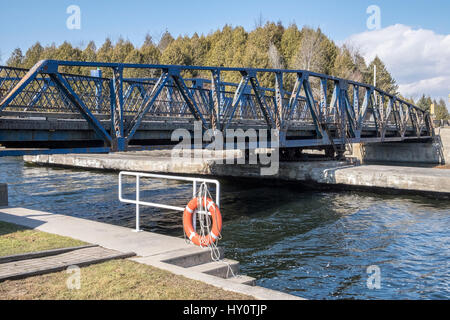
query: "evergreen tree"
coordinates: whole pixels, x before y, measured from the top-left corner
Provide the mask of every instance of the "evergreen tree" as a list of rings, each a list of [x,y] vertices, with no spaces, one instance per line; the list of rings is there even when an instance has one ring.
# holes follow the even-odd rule
[[[54,57],[56,60],[77,61],[81,61],[83,57],[82,52],[79,48],[74,48],[70,43],[66,41],[62,45],[58,47],[54,53]],[[86,74],[87,70],[83,71],[81,67],[71,67],[65,66],[59,69],[62,73],[82,74]]]
[[[175,40],[170,33],[166,30],[162,36],[158,44],[158,49],[162,52],[164,52],[169,45]]]
[[[302,34],[296,25],[292,24],[287,28],[283,34],[281,41],[281,52],[283,56],[283,60],[287,63],[287,68],[294,69],[296,64],[295,61],[295,57],[300,48],[300,44],[302,40]]]
[[[138,64],[143,64],[144,62],[144,57],[142,53],[137,49],[133,49],[127,56],[123,62],[125,63]],[[124,69],[124,77],[129,78],[135,78],[144,77],[141,69],[134,69],[126,68],[128,69]]]
[[[368,72],[366,78],[366,83],[373,84],[374,72],[374,66],[376,66],[376,87],[391,94],[398,94],[398,86],[395,80],[388,71],[385,65],[377,55],[368,67]]]
[[[164,51],[161,57],[161,62],[164,64],[187,65],[192,65],[193,61],[192,48],[190,40],[187,36],[183,37],[179,36],[176,40],[169,44],[167,48]],[[185,71],[185,76],[190,77],[194,77],[196,72]]]
[[[82,54],[83,61],[96,61],[97,59],[97,55],[96,51],[97,51],[95,43],[92,41],[91,40],[83,51]]]
[[[44,48],[38,42],[26,51],[25,57],[21,57],[21,52],[16,50],[8,60],[8,64],[29,68],[42,59],[53,59],[129,63],[160,64],[201,65],[231,67],[243,67],[289,69],[304,69],[372,84],[373,79],[373,66],[377,64],[377,86],[390,93],[396,93],[398,87],[381,60],[377,56],[368,68],[362,56],[356,51],[346,46],[339,47],[318,29],[303,27],[300,31],[296,24],[292,24],[286,29],[281,23],[267,22],[262,22],[253,30],[248,32],[242,27],[234,27],[226,25],[221,29],[207,35],[180,36],[175,40],[167,30],[156,45],[148,33],[141,48],[136,48],[130,41],[120,38],[114,46],[108,37],[98,50],[92,41],[82,50],[73,47],[68,41],[57,47],[53,44]],[[143,69],[126,70],[126,77],[155,77],[159,75],[155,71]],[[260,85],[273,87],[275,82],[274,75],[259,73]],[[227,72],[222,74],[222,81],[239,82],[241,78],[240,72]],[[284,76],[284,88],[291,91],[295,81],[295,74],[289,74]],[[211,77],[209,72],[190,71],[182,74],[188,77]],[[65,72],[89,74],[89,68],[65,68]],[[111,68],[102,68],[103,76],[112,77]],[[319,83],[312,83],[313,90],[317,92]]]
[[[57,50],[58,50],[54,42],[49,46],[45,47],[42,53],[41,54],[41,59],[57,59]]]
[[[123,63],[129,54],[135,49],[133,44],[128,40],[124,40],[123,38],[119,38],[119,39],[114,47],[112,51],[112,56],[111,60],[112,62]]]
[[[144,42],[143,46],[139,50],[142,56],[141,60],[143,64],[159,64],[161,59],[161,53],[159,49],[155,45],[149,35],[147,35]],[[138,73],[139,77],[147,78],[151,78],[156,76],[155,70],[141,69]]]
[[[148,46],[154,46],[154,43],[152,38],[150,34],[147,33],[145,37],[144,44],[143,42],[143,47]]]
[[[431,97],[427,96],[426,97],[424,93],[421,98],[417,101],[417,107],[428,112],[430,111],[431,105],[433,103]]]
[[[23,63],[24,57],[21,49],[20,48],[16,48],[12,53],[10,57],[6,62],[7,66],[14,67],[21,67]]]
[[[103,62],[112,62],[113,46],[111,41],[108,37],[103,44],[99,49],[97,53],[97,57],[98,61]]]
[[[445,101],[441,98],[437,103],[435,99],[434,101],[435,107],[435,116],[436,120],[450,120],[450,115],[448,109],[447,109]]]
[[[342,48],[338,49],[338,53],[335,59],[333,69],[333,75],[338,77],[355,81],[359,82],[363,82],[368,73],[366,65],[362,56],[356,51],[349,47],[344,45]]]
[[[37,62],[41,60],[41,54],[43,53],[44,49],[39,42],[35,42],[37,43],[28,49],[23,60],[23,64],[22,67],[25,68],[30,68],[34,66]]]

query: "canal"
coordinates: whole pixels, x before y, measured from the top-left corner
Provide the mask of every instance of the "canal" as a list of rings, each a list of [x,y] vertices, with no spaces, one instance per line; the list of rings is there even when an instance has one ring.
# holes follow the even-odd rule
[[[240,261],[242,273],[255,277],[258,285],[311,299],[449,299],[450,223],[450,200],[441,200],[418,196],[392,195],[350,191],[320,191],[288,185],[223,180],[222,185],[221,209],[224,219],[223,238],[219,244],[225,248],[226,257]],[[25,166],[21,158],[0,158],[0,182],[8,182],[10,205],[80,217],[133,228],[135,221],[134,205],[119,203],[117,193],[117,173]],[[141,199],[184,206],[191,197],[191,186],[181,183],[151,180],[143,185]],[[142,229],[169,235],[182,237],[181,213],[163,211],[151,208],[141,208]],[[130,198],[134,191],[134,181],[130,180],[126,184],[125,192]],[[379,271],[380,289],[373,288],[374,280]]]

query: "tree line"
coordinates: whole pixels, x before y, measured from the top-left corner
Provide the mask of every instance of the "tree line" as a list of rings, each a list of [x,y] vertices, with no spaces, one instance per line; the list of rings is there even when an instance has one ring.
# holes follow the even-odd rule
[[[366,83],[372,83],[374,68],[376,64],[377,76],[377,87],[391,94],[398,94],[398,86],[379,56],[368,64],[357,50],[347,45],[339,46],[325,35],[320,28],[314,29],[306,26],[300,29],[295,23],[285,27],[281,23],[267,22],[248,32],[241,26],[234,27],[227,25],[207,35],[180,36],[175,39],[167,30],[156,43],[148,34],[141,47],[136,46],[128,40],[121,38],[114,43],[108,37],[98,49],[93,41],[89,42],[85,48],[74,47],[68,41],[58,46],[54,44],[44,47],[38,41],[23,54],[20,48],[15,49],[7,61],[8,66],[29,68],[42,59],[154,64],[169,64],[228,67],[243,67],[289,69],[302,69]],[[124,77],[155,77],[154,71],[142,69],[126,69]],[[259,80],[262,86],[273,87],[275,80],[273,75],[264,73]],[[79,74],[89,74],[87,68],[65,67],[64,72]],[[223,81],[236,82],[240,81],[240,73],[225,73]],[[194,70],[185,72],[185,77],[211,77],[206,73]],[[286,79],[286,89],[292,87],[295,80],[293,76]],[[103,75],[110,77],[111,70],[104,70]]]
[[[433,103],[434,107],[434,116],[436,120],[450,120],[450,115],[445,102],[442,98],[438,101],[424,94],[423,96],[416,101],[416,106],[420,108],[429,112],[431,111],[431,106]]]

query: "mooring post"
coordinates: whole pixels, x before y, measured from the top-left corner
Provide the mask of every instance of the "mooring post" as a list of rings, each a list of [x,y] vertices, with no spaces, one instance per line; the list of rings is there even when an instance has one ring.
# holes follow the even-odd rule
[[[8,191],[7,184],[3,183],[0,183],[0,207],[3,206],[8,206]]]

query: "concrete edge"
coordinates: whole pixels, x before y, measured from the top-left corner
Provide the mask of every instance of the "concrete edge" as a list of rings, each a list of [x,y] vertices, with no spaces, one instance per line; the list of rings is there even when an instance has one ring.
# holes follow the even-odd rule
[[[133,251],[128,253],[121,253],[117,254],[107,257],[95,259],[75,264],[66,264],[56,267],[40,270],[28,272],[24,272],[20,274],[9,276],[0,277],[0,282],[8,280],[16,280],[25,278],[35,276],[62,271],[70,266],[75,265],[79,267],[85,267],[93,264],[97,264],[108,261],[118,259],[124,259],[132,257],[136,255]]]
[[[184,268],[169,264],[147,257],[143,258],[142,257],[129,259],[131,260],[140,263],[146,264],[190,279],[200,281],[214,286],[224,290],[233,292],[254,297],[258,300],[307,300],[303,298],[278,291],[257,286],[251,286],[230,281],[230,279],[225,279],[210,275],[190,270],[188,268]]]
[[[73,247],[62,248],[33,252],[23,254],[19,254],[0,257],[0,264],[5,263],[23,260],[33,259],[38,258],[56,255],[73,251],[81,249],[89,248],[94,247],[98,247],[98,245],[92,244],[93,245],[88,245]]]

